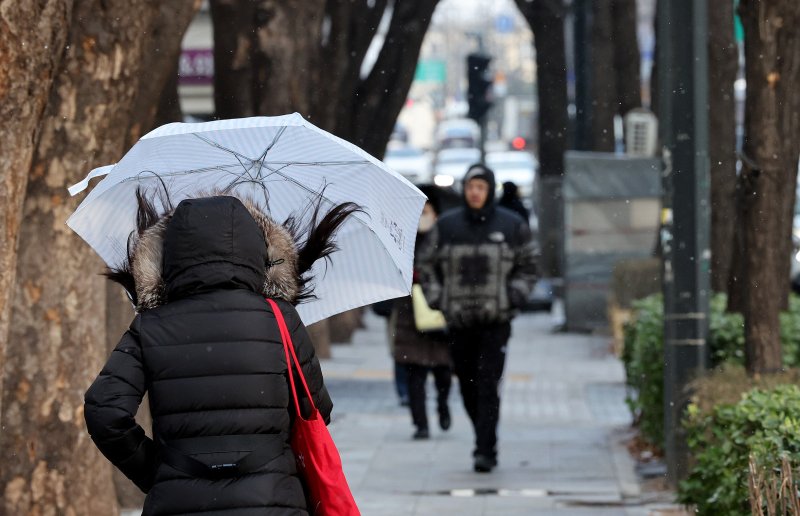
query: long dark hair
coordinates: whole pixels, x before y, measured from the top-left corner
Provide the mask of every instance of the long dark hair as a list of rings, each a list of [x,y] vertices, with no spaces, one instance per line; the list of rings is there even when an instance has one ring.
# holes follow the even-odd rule
[[[292,215],[284,221],[283,225],[290,233],[298,246],[297,276],[299,293],[296,299],[298,303],[314,298],[314,277],[308,273],[316,261],[323,258],[329,262],[331,254],[339,249],[335,241],[336,233],[348,218],[357,212],[364,212],[360,206],[351,202],[347,202],[336,205],[328,211],[320,218],[322,211],[323,204],[330,201],[324,198],[324,188],[312,201],[309,208],[314,210],[304,227],[297,215]]]
[[[135,250],[135,244],[144,232],[156,224],[162,217],[155,205],[154,198],[157,194],[163,208],[163,213],[170,213],[175,210],[165,184],[160,178],[162,188],[151,196],[147,196],[140,185],[135,192],[137,205],[136,230],[129,234],[126,245],[126,258],[119,267],[110,267],[104,274],[110,281],[120,284],[130,299],[134,306],[138,306],[138,299],[132,267]]]

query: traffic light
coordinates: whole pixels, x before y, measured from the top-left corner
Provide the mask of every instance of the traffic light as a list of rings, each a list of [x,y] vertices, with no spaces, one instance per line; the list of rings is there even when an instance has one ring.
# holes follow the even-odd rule
[[[476,53],[467,55],[468,85],[468,100],[469,108],[468,117],[473,119],[480,123],[493,104],[490,91],[493,82],[488,73],[488,68],[492,58],[484,54]]]

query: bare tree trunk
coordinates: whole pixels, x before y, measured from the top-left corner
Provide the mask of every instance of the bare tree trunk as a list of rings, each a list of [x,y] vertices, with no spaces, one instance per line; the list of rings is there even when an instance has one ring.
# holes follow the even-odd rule
[[[800,67],[800,5],[794,0],[741,0],[740,13],[745,32],[745,48],[747,88],[743,174],[745,185],[742,219],[744,236],[745,301],[746,365],[751,374],[774,372],[781,369],[782,363],[779,327],[779,311],[789,291],[789,254],[786,246],[791,237],[792,219],[800,141]]]
[[[540,166],[540,196],[541,204],[540,227],[542,259],[542,270],[548,277],[560,277],[562,273],[563,221],[563,203],[561,187],[564,170],[563,156],[566,148],[567,128],[567,93],[564,30],[564,11],[560,2],[516,0],[516,4],[528,22],[534,34],[536,48],[538,99],[539,112],[538,117],[538,147]]]
[[[592,3],[592,66],[593,70],[592,85],[592,150],[610,152],[615,151],[614,116],[618,115],[622,116],[632,109],[641,107],[640,56],[636,34],[636,0],[597,0]]]
[[[92,166],[112,162],[120,157],[132,126],[140,77],[145,73],[154,81],[162,81],[167,71],[150,67],[147,36],[160,22],[160,2],[153,0],[79,0],[71,13],[68,47],[48,102],[27,186],[21,235],[5,379],[0,479],[5,514],[116,514],[118,510],[110,466],[94,447],[84,427],[82,394],[107,358],[106,311],[106,287],[101,276],[102,262],[63,223],[80,201],[68,197],[66,187],[81,178]],[[183,34],[174,30],[171,36],[179,40]]]
[[[210,0],[211,15],[213,23],[214,51],[214,96],[216,116],[220,118],[231,118],[253,116],[256,112],[256,102],[253,89],[254,75],[252,55],[255,44],[254,28],[255,20],[255,3],[250,0]]]
[[[745,179],[744,174],[736,179],[734,191],[734,208],[736,212],[734,216],[734,230],[732,238],[731,261],[726,291],[728,295],[727,311],[732,312],[743,313],[745,300],[747,279],[745,275],[745,238],[742,230],[743,222]],[[713,205],[712,207],[712,218],[713,216]]]
[[[612,6],[613,22],[614,57],[613,62],[616,75],[616,114],[623,116],[632,109],[640,108],[642,104],[642,96],[640,64],[641,60],[636,30],[637,26],[637,13],[636,0],[613,0]]]
[[[369,75],[362,82],[355,91],[356,100],[353,119],[352,135],[348,139],[376,157],[382,158],[387,144],[398,116],[406,100],[408,92],[412,83],[423,39],[428,28],[438,0],[395,0],[390,26],[377,60]]]
[[[733,33],[733,2],[721,2],[709,11],[709,143],[711,214],[711,285],[714,292],[727,292],[732,265],[734,244],[734,231],[736,219],[736,162],[735,107],[733,87],[738,68],[738,52]]]
[[[0,184],[0,226],[2,233],[0,240],[0,415],[2,411],[2,382],[11,309],[12,294],[15,281],[18,238],[25,191],[40,124],[54,78],[62,58],[71,16],[72,0],[33,1],[3,0],[0,4],[2,23],[0,31],[0,117],[3,122],[0,131],[0,169],[3,175]]]
[[[310,90],[317,86],[312,80],[316,55],[319,51],[325,0],[260,0],[257,5],[255,17],[256,43],[253,55],[253,66],[255,70],[254,94],[256,99],[257,113],[261,115],[280,115],[296,111],[307,116],[310,111]]]
[[[591,123],[592,135],[592,150],[604,152],[613,152],[615,148],[614,127],[614,116],[617,111],[616,103],[617,95],[617,71],[615,67],[615,58],[614,23],[612,10],[613,0],[593,0],[592,5],[592,67],[593,71],[591,95],[592,99]]]
[[[177,118],[168,121],[180,121],[180,107],[177,94],[178,64],[180,58],[182,37],[201,4],[200,0],[175,0],[157,3],[160,13],[154,24],[143,37],[145,46],[142,51],[141,70],[157,70],[158,74],[142,73],[139,78],[139,83],[136,93],[130,130],[127,145],[131,146],[144,134],[153,129],[161,107],[164,90],[175,95],[171,100],[173,106],[172,117],[176,116],[174,109],[177,109]]]
[[[364,58],[381,22],[389,0],[356,0],[345,2],[338,0],[327,0],[325,8],[325,17],[329,22],[328,30],[321,35],[319,57],[315,67],[314,79],[315,87],[311,92],[312,108],[311,119],[315,124],[340,136],[352,134],[352,121],[354,106],[360,100],[354,95],[361,80],[360,72]]]
[[[152,125],[153,128],[169,123],[182,121],[183,117],[178,90],[179,81],[178,68],[178,63],[176,59],[175,64],[167,79],[160,96],[154,121]]]

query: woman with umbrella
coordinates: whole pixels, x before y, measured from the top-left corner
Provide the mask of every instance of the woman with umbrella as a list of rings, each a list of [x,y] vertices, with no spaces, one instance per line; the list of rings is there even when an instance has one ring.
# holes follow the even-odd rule
[[[250,514],[270,508],[270,514],[307,514],[304,490],[296,473],[295,458],[288,442],[293,415],[284,350],[275,315],[269,309],[264,297],[275,299],[288,325],[314,404],[328,423],[332,406],[311,341],[293,305],[312,294],[306,272],[314,262],[333,251],[332,236],[357,207],[345,203],[334,208],[309,230],[304,245],[296,241],[297,228],[274,223],[255,203],[224,194],[184,200],[175,209],[159,215],[153,203],[139,193],[138,229],[126,266],[109,275],[127,288],[139,312],[86,395],[85,418],[90,434],[101,452],[147,494],[143,514]],[[149,392],[154,438],[149,439],[134,418],[145,391]],[[311,407],[300,388],[301,408],[307,414]]]
[[[142,137],[117,164],[94,169],[85,180],[69,190],[74,195],[86,188],[90,178],[107,175],[86,197],[67,222],[108,264],[111,278],[124,286],[138,313],[85,397],[84,413],[90,435],[102,453],[147,495],[143,514],[249,514],[304,515],[320,506],[307,507],[306,495],[316,487],[307,455],[294,456],[295,440],[315,408],[327,423],[333,408],[305,326],[341,311],[409,293],[413,254],[406,235],[413,234],[425,197],[405,180],[364,151],[313,126],[298,114],[189,124],[167,124]],[[151,440],[133,418],[147,391],[153,422]],[[307,388],[290,388],[299,372],[306,378]],[[305,490],[296,471],[304,469],[310,488]],[[297,368],[288,365],[292,348],[296,355]],[[345,513],[359,513],[352,502]]]

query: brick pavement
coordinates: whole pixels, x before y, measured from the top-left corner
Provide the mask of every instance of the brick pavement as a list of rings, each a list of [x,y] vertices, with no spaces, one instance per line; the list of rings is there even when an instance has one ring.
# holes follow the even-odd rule
[[[607,337],[551,333],[548,314],[525,314],[514,321],[503,387],[498,467],[492,474],[479,475],[471,471],[472,432],[454,381],[450,400],[454,427],[446,433],[437,429],[430,384],[429,414],[432,426],[431,440],[413,441],[409,410],[398,405],[392,382],[392,363],[389,356],[384,320],[368,313],[365,329],[357,331],[352,344],[333,346],[333,358],[322,362],[323,372],[335,405],[330,429],[340,451],[348,480],[364,516],[485,516],[544,515],[567,516],[655,516],[658,508],[670,508],[669,504],[645,503],[649,495],[641,493],[633,463],[621,442],[631,419],[624,402],[624,373],[620,361],[609,354]]]
[[[413,429],[407,409],[398,406],[391,378],[392,366],[386,342],[385,321],[370,314],[366,319],[367,327],[356,334],[352,344],[333,347],[334,357],[321,364],[335,405],[331,431],[341,452],[346,474],[364,515],[599,515],[648,516],[658,504],[644,504],[630,458],[621,443],[624,431],[631,423],[625,402],[624,373],[621,363],[609,353],[607,337],[551,333],[547,314],[523,315],[514,322],[503,386],[498,469],[486,476],[471,472],[472,431],[465,415],[455,382],[450,401],[454,422],[451,432],[439,432],[432,417],[432,438],[427,441],[411,441]],[[429,384],[429,416],[434,416],[432,384]]]

